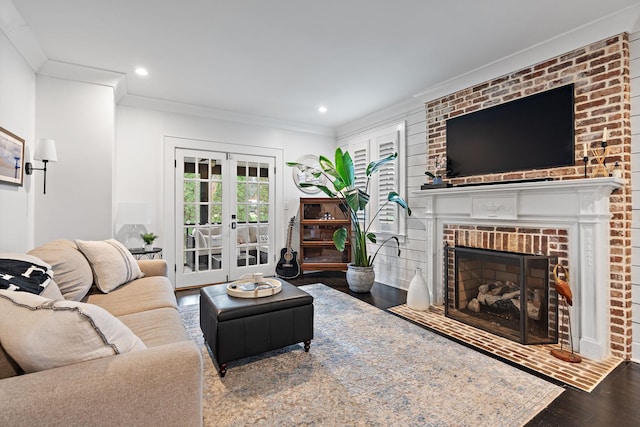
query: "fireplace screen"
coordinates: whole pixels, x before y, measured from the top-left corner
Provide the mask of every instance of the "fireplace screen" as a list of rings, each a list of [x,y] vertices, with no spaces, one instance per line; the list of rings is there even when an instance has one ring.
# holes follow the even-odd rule
[[[445,312],[446,316],[470,325],[523,344],[534,344],[557,343],[557,299],[555,291],[549,284],[549,257],[462,247],[455,247],[446,251],[447,270]]]

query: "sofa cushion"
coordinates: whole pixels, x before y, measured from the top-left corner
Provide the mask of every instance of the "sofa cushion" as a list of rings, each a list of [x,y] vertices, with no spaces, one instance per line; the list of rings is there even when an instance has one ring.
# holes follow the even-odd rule
[[[78,248],[88,260],[93,273],[93,280],[99,290],[105,293],[109,292],[121,285],[143,276],[138,264],[133,256],[126,247],[114,239],[110,239],[102,241],[89,241],[75,240]]]
[[[79,301],[87,294],[93,283],[93,277],[91,268],[87,260],[78,249],[75,243],[69,240],[55,240],[33,249],[27,253],[37,257],[50,264],[54,273],[54,277],[62,295],[66,300]]]
[[[41,296],[48,299],[57,300],[63,300],[65,299],[60,290],[57,284],[54,280],[51,280],[48,285],[45,289],[40,295]]]
[[[87,295],[83,301],[97,305],[103,308],[112,314],[119,317],[128,314],[160,308],[177,308],[177,304],[172,285],[168,278],[159,276],[138,279],[116,289],[108,294],[98,293],[94,293]]]
[[[149,348],[188,340],[188,336],[184,327],[178,311],[174,308],[159,308],[157,309],[120,316],[119,319],[137,335],[145,344]]]
[[[32,293],[37,295],[42,293],[50,283],[53,273],[51,266],[42,260],[32,255],[15,253],[0,253],[0,289],[5,289]]]
[[[146,349],[144,343],[136,336],[119,320],[100,307],[73,301],[55,301],[33,294],[0,290],[0,341],[5,350],[26,373],[33,372],[93,359]]]
[[[4,349],[0,345],[0,379],[12,377],[20,374],[22,371],[15,361],[8,355]]]

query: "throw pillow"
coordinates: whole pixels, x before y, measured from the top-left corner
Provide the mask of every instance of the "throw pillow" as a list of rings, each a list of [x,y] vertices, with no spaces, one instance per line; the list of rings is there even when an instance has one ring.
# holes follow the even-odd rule
[[[15,253],[0,253],[0,289],[7,289],[13,291],[29,292],[37,295],[43,292],[50,282],[53,275],[52,267],[40,259],[31,255]]]
[[[136,260],[127,248],[115,239],[111,239],[103,241],[87,241],[75,240],[79,249],[85,256],[89,262],[93,273],[94,282],[100,291],[107,293],[121,285],[143,276]]]
[[[128,352],[144,350],[146,346],[135,334],[118,319],[103,309],[95,305],[71,301],[55,301],[28,293],[0,290],[0,340],[4,349],[23,370],[28,373]]]
[[[40,295],[41,296],[48,299],[57,300],[63,300],[65,299],[60,290],[57,284],[54,280],[51,280],[48,285],[45,289]]]
[[[28,253],[41,259],[50,264],[54,272],[54,278],[64,298],[68,300],[79,301],[83,299],[90,289],[93,283],[93,274],[90,266],[86,258],[78,249],[76,243],[70,240],[60,239],[45,243],[45,244],[33,249]]]

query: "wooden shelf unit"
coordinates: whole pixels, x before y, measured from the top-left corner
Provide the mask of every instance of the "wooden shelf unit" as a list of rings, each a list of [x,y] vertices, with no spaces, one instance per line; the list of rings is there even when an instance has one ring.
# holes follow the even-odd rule
[[[346,270],[351,258],[351,249],[350,236],[351,224],[350,217],[342,211],[339,200],[328,198],[300,198],[300,248],[299,261],[302,271],[323,270]],[[349,232],[349,239],[346,244],[344,252],[337,251],[333,242],[333,232],[342,226]]]

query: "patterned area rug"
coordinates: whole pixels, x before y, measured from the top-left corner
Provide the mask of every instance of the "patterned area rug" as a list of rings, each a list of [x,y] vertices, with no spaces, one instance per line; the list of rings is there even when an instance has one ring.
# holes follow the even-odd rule
[[[230,426],[253,425],[263,426],[326,425],[338,426],[522,426],[563,392],[562,388],[474,351],[352,297],[320,284],[300,287],[315,297],[314,337],[309,354],[305,353],[301,345],[293,345],[280,350],[230,363],[226,378],[220,379],[199,331],[198,305],[181,307],[181,315],[192,339],[202,346],[204,365],[204,426]]]

